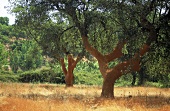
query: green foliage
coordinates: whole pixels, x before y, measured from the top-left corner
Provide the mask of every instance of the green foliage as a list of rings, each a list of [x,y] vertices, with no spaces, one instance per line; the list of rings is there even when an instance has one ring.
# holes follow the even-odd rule
[[[162,77],[159,77],[158,83],[162,85],[160,86],[163,87],[169,88],[170,86],[170,74],[165,74],[167,75],[163,74],[165,75],[159,75]]]
[[[0,36],[4,38],[4,36],[7,37],[11,36],[9,37],[14,36],[12,34],[14,31],[13,30],[13,26],[9,25],[8,26],[9,20],[9,18],[7,17],[0,17]],[[15,33],[16,33],[17,32],[15,32]]]
[[[2,74],[4,75],[0,75],[0,81],[5,82],[18,82],[18,76],[17,75],[13,75],[5,74],[7,75]]]
[[[83,71],[94,72],[100,69],[99,68],[97,61],[91,61],[83,62],[85,61],[80,61],[77,65],[75,71]]]
[[[101,85],[102,83],[103,78],[102,77],[99,71],[99,67],[97,61],[93,61],[89,62],[91,61],[88,61],[84,62],[86,61],[82,61],[78,63],[75,70],[74,69],[75,84],[79,84],[94,85]]]
[[[14,25],[15,26],[9,26],[11,27],[10,30],[9,37],[15,37],[19,39],[20,38],[27,38],[29,36],[25,33],[27,32],[23,30],[18,28],[18,27]]]
[[[43,67],[42,68],[34,70],[26,71],[20,74],[19,77],[19,81],[22,82],[26,83],[33,82],[37,83],[38,82],[43,83],[47,82],[48,83],[56,83],[60,84],[64,82],[63,75],[62,73],[55,73],[51,68]]]
[[[7,17],[0,17],[0,24],[8,26],[9,22],[9,18]]]
[[[99,71],[90,71],[92,72],[86,71],[81,71],[77,72],[74,72],[75,84],[79,84],[92,85],[102,85],[103,78],[102,77]]]
[[[10,41],[8,37],[4,35],[0,35],[0,42],[4,44],[11,42]]]
[[[163,88],[163,84],[162,83],[154,82],[148,82],[148,80],[145,84],[145,86],[150,87],[156,87]]]
[[[7,40],[7,38],[10,38],[16,36],[14,37],[20,38],[18,37],[22,38],[26,38],[26,32],[20,29],[16,28],[16,26],[14,25],[8,25],[9,19],[10,18],[4,17],[0,17],[0,40],[1,38],[5,44],[6,43],[8,42],[3,40]]]
[[[43,64],[43,60],[42,51],[35,42],[27,40],[22,40],[24,41],[18,41],[14,42],[14,43],[11,48],[12,48],[10,60],[10,64],[12,68],[12,70],[16,73],[19,68],[24,71],[37,68],[41,66]]]
[[[154,82],[159,83],[159,87],[170,87],[170,80],[169,78],[170,70],[169,66],[170,68],[170,56],[168,51],[167,53],[167,49],[164,46],[164,45],[158,47],[157,45],[159,44],[155,43],[153,44],[152,45],[152,50],[143,57],[142,61],[146,68],[146,71],[145,71],[148,77],[145,79],[150,82]]]
[[[9,26],[0,24],[0,35],[2,35],[9,36],[10,28]]]
[[[7,65],[8,61],[8,51],[4,48],[6,47],[2,44],[1,43],[0,41],[0,69],[1,69],[3,65]]]
[[[5,82],[18,82],[18,77],[19,79],[18,75],[15,74],[11,72],[7,71],[0,71],[0,81]]]
[[[124,86],[128,87],[126,86],[131,86],[132,80],[132,75],[131,74],[127,74],[120,77],[120,78],[116,80],[115,85],[115,86],[120,87]]]

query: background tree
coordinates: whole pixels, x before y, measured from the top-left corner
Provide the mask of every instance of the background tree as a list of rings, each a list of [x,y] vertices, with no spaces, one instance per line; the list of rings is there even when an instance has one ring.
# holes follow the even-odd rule
[[[81,59],[83,56],[85,52],[82,46],[83,45],[79,45],[81,41],[78,38],[79,34],[77,33],[77,29],[73,29],[68,31],[67,30],[67,29],[63,27],[63,30],[60,31],[61,27],[58,29],[58,27],[59,25],[53,22],[54,25],[50,24],[48,28],[47,26],[45,30],[44,28],[44,33],[40,32],[42,34],[40,35],[41,39],[39,41],[37,40],[40,44],[42,47],[44,51],[44,54],[54,59],[54,61],[58,61],[61,65],[65,78],[65,82],[67,87],[73,86],[74,79],[74,75],[73,72],[77,64]],[[64,61],[65,57],[66,55],[67,62],[67,66],[66,63]],[[62,34],[64,31],[66,33]],[[48,43],[45,41],[49,41]]]
[[[5,45],[0,42],[0,68],[2,69],[3,64],[4,65],[8,65],[8,56],[9,58],[8,53],[9,53],[8,50],[5,50]]]
[[[30,38],[32,38],[41,46],[43,50],[43,54],[44,54],[49,57],[54,59],[55,63],[57,60],[61,65],[65,77],[66,87],[73,86],[74,75],[73,74],[74,69],[83,56],[85,52],[81,44],[82,44],[80,39],[79,37],[80,35],[78,31],[74,26],[70,26],[68,23],[69,21],[65,19],[64,18],[62,13],[58,12],[48,12],[48,8],[43,5],[36,5],[37,3],[36,1],[32,1],[30,2],[31,6],[27,4],[28,2],[23,1],[23,3],[19,4],[23,6],[18,6],[13,9],[13,13],[14,11],[17,15],[18,13],[16,24],[18,28],[21,27],[23,28],[21,29],[26,31]],[[65,56],[66,56],[68,62],[67,66],[64,61]]]
[[[42,66],[43,62],[42,49],[41,51],[37,44],[33,41],[27,40],[23,39],[25,40],[16,40],[13,44],[12,46],[11,44],[10,59],[10,65],[12,69],[16,74],[19,69],[23,71],[32,70],[30,69],[35,69]]]
[[[154,28],[157,35],[157,37],[153,43],[151,45],[150,53],[143,57],[142,62],[142,66],[146,70],[142,71],[150,75],[144,75],[148,77],[148,81],[166,81],[167,85],[170,82],[162,78],[168,78],[169,73],[170,71],[166,68],[170,66],[169,65],[165,60],[165,57],[168,62],[169,60],[169,49],[170,45],[168,41],[170,40],[169,31],[168,31],[170,28],[169,21],[170,23],[170,11],[169,2],[165,0],[166,1],[157,1],[153,0],[148,2],[150,3],[145,5],[146,6],[138,5],[141,3],[136,1],[132,3],[134,3],[137,6],[145,8],[145,11],[143,11],[142,15],[147,17],[145,18],[151,23],[149,24],[153,24],[153,27],[151,28]],[[148,28],[145,27],[147,26],[143,26],[142,29],[143,32],[148,32]],[[137,22],[139,26],[143,24],[140,24],[137,20]],[[147,20],[143,19],[143,23],[145,21],[146,24],[146,21]],[[139,7],[132,7],[136,9]],[[145,15],[148,14],[147,16]],[[152,38],[151,40],[153,40]],[[147,7],[149,8],[146,8]],[[149,11],[146,11],[147,10]]]
[[[0,17],[0,36],[4,39],[10,36],[12,36],[11,34],[13,27],[14,26],[9,25],[9,18],[7,17]]]
[[[9,18],[7,17],[0,17],[0,24],[8,26],[9,24]]]

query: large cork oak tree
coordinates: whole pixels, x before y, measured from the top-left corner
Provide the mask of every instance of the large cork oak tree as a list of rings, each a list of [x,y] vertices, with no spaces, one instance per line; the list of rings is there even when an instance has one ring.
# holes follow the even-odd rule
[[[90,36],[89,31],[88,29],[91,24],[89,24],[89,19],[94,19],[92,18],[88,18],[90,13],[82,13],[84,21],[83,24],[79,19],[76,12],[76,7],[72,7],[71,3],[65,4],[66,10],[63,11],[70,16],[75,24],[79,30],[80,31],[83,43],[86,50],[97,59],[99,66],[99,68],[104,80],[103,79],[103,84],[101,96],[107,98],[114,97],[114,84],[117,79],[124,74],[135,71],[139,71],[140,69],[140,65],[141,57],[146,53],[149,51],[151,43],[155,41],[157,37],[157,31],[154,25],[147,20],[147,17],[149,13],[153,10],[153,2],[147,7],[147,11],[142,12],[137,16],[139,17],[138,24],[140,24],[140,28],[141,27],[147,30],[147,38],[144,44],[142,45],[141,46],[138,51],[136,51],[134,55],[132,57],[121,62],[112,68],[108,67],[109,62],[113,61],[118,58],[120,58],[124,55],[122,51],[123,48],[125,44],[126,44],[129,42],[126,38],[124,39],[118,39],[117,45],[114,47],[112,51],[106,54],[102,54],[99,50],[92,45],[89,40]],[[106,25],[104,22],[101,22],[102,25]],[[57,6],[60,10],[60,6],[58,5]],[[102,17],[97,19],[101,19],[101,21],[102,21]],[[123,28],[125,27],[123,26],[122,26]]]

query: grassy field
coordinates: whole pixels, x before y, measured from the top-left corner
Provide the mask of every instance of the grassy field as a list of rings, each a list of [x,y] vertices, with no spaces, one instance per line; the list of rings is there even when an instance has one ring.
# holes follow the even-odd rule
[[[48,84],[33,84],[11,83],[0,83],[0,111],[170,111],[170,89],[168,88],[163,88],[141,87],[116,87],[115,90],[115,99],[106,99],[100,98],[101,88],[101,86],[90,86],[76,85],[72,88],[65,88],[64,85]]]

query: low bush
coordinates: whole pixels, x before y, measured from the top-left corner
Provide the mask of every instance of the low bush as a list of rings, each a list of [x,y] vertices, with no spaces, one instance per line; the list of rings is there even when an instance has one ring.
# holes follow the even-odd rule
[[[90,71],[92,72],[84,71],[77,71],[79,72],[74,72],[75,82],[75,84],[79,84],[92,85],[102,85],[103,80],[102,76],[99,71]]]
[[[18,80],[19,76],[9,71],[0,71],[0,81],[3,82],[18,82]]]
[[[145,82],[144,86],[149,87],[162,87],[163,85],[157,82],[147,82],[149,81]]]
[[[162,85],[159,85],[164,88],[169,88],[170,86],[170,74],[162,74],[158,82],[158,83]]]
[[[19,79],[20,82],[28,83],[29,82],[34,82],[32,83],[36,82],[45,83],[45,82],[52,83],[57,83],[59,84],[64,83],[64,78],[62,73],[56,73],[50,68],[44,67],[46,68],[42,68],[34,70],[24,72],[20,74]]]
[[[120,77],[120,78],[116,80],[115,85],[117,87],[127,86],[131,86],[132,80],[132,75],[131,74],[127,74]]]

